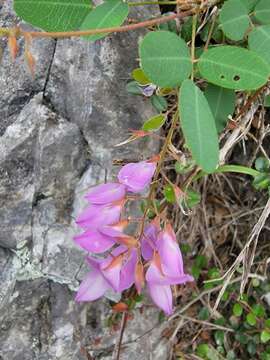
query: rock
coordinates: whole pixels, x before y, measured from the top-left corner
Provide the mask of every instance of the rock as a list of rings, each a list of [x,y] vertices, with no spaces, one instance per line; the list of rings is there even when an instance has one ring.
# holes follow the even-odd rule
[[[16,120],[20,112],[27,103],[38,93],[42,92],[45,87],[49,70],[55,47],[55,41],[52,39],[38,39],[32,42],[31,52],[36,61],[35,78],[33,79],[25,62],[23,41],[19,41],[20,48],[19,55],[14,63],[11,60],[6,40],[1,39],[0,44],[3,54],[0,69],[0,120],[0,136],[4,133],[5,129]],[[20,23],[12,10],[13,0],[4,0],[0,14],[0,27],[13,27]]]
[[[5,312],[1,312],[0,319],[0,358],[7,360],[32,360],[36,359],[43,360],[84,360],[89,358],[98,359],[111,359],[114,350],[114,346],[119,336],[119,329],[113,330],[106,326],[106,322],[109,316],[108,304],[103,301],[80,305],[75,304],[72,292],[64,285],[57,284],[47,280],[35,280],[18,282]],[[158,322],[158,311],[153,308],[141,315],[138,311],[134,320],[128,321],[123,340],[124,349],[121,353],[121,359],[138,360],[144,360],[150,358],[151,354],[155,355],[154,360],[164,360],[167,356],[167,346],[158,346],[161,332],[163,328]]]
[[[104,299],[95,303],[78,305],[74,300],[74,292],[88,269],[84,262],[85,253],[72,242],[73,235],[79,231],[73,219],[86,206],[83,196],[89,187],[113,178],[117,170],[112,160],[138,160],[146,158],[158,152],[159,143],[155,140],[148,138],[124,147],[113,146],[127,138],[129,129],[139,129],[144,121],[155,113],[148,100],[127,94],[125,88],[130,73],[137,65],[137,43],[143,31],[109,36],[94,43],[75,38],[63,40],[43,39],[33,39],[31,51],[38,62],[34,80],[24,62],[23,43],[20,39],[20,53],[14,64],[10,62],[10,57],[6,42],[1,40],[1,45],[4,51],[0,72],[0,220],[1,225],[0,242],[0,278],[1,282],[0,297],[0,360],[80,360],[86,359],[86,350],[96,359],[112,357],[113,346],[119,335],[105,326],[110,312],[108,300]],[[158,329],[151,332],[150,338],[144,337],[136,342],[132,340],[157,324],[158,311],[153,308],[138,316],[128,326],[124,341],[132,341],[123,351],[123,359],[145,359],[145,354],[155,354],[160,333]],[[12,26],[19,23],[12,10],[12,0],[6,0],[1,7],[0,26]],[[142,18],[150,16],[150,9],[137,10],[130,16]],[[163,359],[161,353],[167,347],[162,347],[154,359]],[[116,300],[115,294],[108,294],[109,298]]]

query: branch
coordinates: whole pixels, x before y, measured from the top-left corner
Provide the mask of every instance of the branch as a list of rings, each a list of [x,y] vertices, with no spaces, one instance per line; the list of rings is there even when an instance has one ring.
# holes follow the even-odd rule
[[[17,29],[16,34],[17,36],[21,35],[25,36],[29,36],[37,38],[64,38],[75,37],[86,36],[105,33],[111,33],[126,32],[138,29],[168,22],[175,19],[179,19],[187,17],[197,13],[199,11],[203,10],[203,8],[196,10],[190,10],[183,12],[157,18],[156,19],[148,20],[133,24],[121,26],[122,27],[113,27],[87,30],[79,31],[57,32],[30,31],[24,31],[20,29]],[[0,35],[5,36],[9,36],[12,30],[13,29],[0,28]]]

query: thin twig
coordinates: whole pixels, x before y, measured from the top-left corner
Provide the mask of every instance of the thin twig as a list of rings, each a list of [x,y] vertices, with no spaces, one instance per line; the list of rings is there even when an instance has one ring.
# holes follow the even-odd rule
[[[64,38],[75,37],[86,36],[105,33],[115,33],[131,31],[135,30],[140,28],[149,27],[160,24],[176,19],[181,19],[190,16],[199,11],[203,11],[201,9],[197,10],[191,10],[187,11],[157,18],[156,19],[148,20],[133,24],[121,26],[122,27],[113,27],[97,29],[83,30],[78,31],[58,32],[45,32],[33,31],[29,32],[25,31],[20,31],[19,34],[26,35],[33,37],[50,38]],[[0,33],[4,31],[6,32],[7,29],[0,28]]]
[[[121,347],[124,333],[126,326],[128,317],[128,313],[126,312],[124,312],[122,317],[120,333],[119,339],[117,343],[116,344],[114,354],[115,352],[115,357],[113,354],[113,359],[118,360],[120,360]]]

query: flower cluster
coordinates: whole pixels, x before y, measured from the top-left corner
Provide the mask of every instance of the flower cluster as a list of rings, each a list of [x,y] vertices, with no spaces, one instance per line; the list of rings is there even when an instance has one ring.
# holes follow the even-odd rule
[[[130,220],[122,218],[126,202],[132,193],[139,193],[146,189],[151,182],[156,169],[156,162],[151,160],[137,163],[130,163],[122,167],[118,175],[118,182],[99,185],[93,188],[86,196],[90,204],[78,218],[76,222],[85,231],[73,239],[77,244],[92,254],[103,254],[102,258],[90,256],[86,257],[91,270],[81,284],[76,297],[76,301],[93,301],[104,295],[108,289],[120,293],[129,288],[134,284],[139,294],[146,283],[153,302],[167,314],[171,314],[173,310],[173,303],[171,285],[183,284],[194,279],[190,276],[184,273],[182,256],[170,223],[164,223],[162,228],[158,216],[148,224],[140,231],[138,236],[127,235],[124,231]]]

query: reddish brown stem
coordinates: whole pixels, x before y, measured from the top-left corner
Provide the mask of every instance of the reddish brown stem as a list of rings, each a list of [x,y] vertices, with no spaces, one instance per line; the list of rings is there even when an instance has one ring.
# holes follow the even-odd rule
[[[141,28],[148,27],[159,24],[165,23],[171,20],[184,18],[192,15],[196,13],[196,10],[189,10],[187,11],[157,18],[156,19],[148,20],[134,24],[126,25],[119,27],[112,27],[99,29],[95,29],[80,31],[58,32],[36,32],[38,31],[29,32],[21,31],[21,35],[26,35],[34,37],[40,37],[63,38],[74,37],[92,35],[104,33],[108,33],[125,32],[135,30]]]

